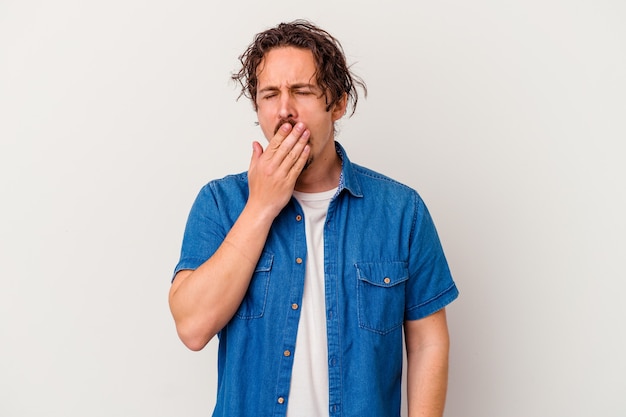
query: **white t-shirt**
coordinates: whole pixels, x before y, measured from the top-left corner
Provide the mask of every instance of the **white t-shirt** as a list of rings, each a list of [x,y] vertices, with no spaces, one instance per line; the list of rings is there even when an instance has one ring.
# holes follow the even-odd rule
[[[304,289],[297,335],[290,391],[287,412],[287,417],[317,417],[329,415],[328,351],[327,346],[324,265],[324,226],[329,204],[337,189],[317,193],[305,193],[294,191],[294,196],[301,206],[304,212],[307,249]]]

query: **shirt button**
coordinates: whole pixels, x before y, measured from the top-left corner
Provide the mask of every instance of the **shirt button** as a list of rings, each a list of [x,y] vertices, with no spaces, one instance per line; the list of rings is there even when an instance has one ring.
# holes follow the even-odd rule
[[[296,262],[297,264],[301,264],[303,262],[302,259],[303,258],[298,257],[297,259],[296,257]]]
[[[297,215],[296,218],[296,219],[298,222],[302,220],[302,216],[301,215]]]
[[[298,304],[294,303],[291,305],[291,307],[293,310],[297,310],[299,308]]]
[[[385,284],[389,284],[391,281],[392,280],[388,277],[385,277],[383,281],[384,281]]]
[[[291,354],[292,353],[288,350],[286,350],[285,349],[284,354],[285,357],[289,357]]]
[[[277,401],[279,404],[283,404],[285,401],[286,400],[282,397],[279,397],[277,400]]]

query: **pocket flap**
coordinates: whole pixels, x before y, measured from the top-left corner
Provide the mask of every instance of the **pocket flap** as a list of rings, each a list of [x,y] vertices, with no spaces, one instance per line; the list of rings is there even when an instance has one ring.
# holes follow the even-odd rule
[[[383,287],[392,287],[407,280],[409,275],[408,272],[408,267],[406,262],[396,261],[398,262],[370,262],[356,263],[357,275],[358,279],[373,285]]]
[[[266,272],[270,271],[272,266],[273,260],[274,255],[268,252],[262,252],[262,253],[258,262],[255,268],[254,272]]]

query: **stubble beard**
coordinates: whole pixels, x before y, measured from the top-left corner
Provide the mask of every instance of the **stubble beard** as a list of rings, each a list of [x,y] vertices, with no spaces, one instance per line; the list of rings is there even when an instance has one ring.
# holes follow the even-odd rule
[[[309,157],[305,163],[305,164],[301,172],[303,172],[309,168],[309,167],[313,162],[313,156]]]

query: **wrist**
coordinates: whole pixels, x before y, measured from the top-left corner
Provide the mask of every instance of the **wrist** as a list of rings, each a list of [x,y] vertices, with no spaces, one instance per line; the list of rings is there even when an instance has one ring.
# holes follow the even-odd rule
[[[252,222],[253,224],[261,227],[266,226],[269,228],[282,209],[281,208],[270,205],[248,201],[243,210],[240,217],[246,218],[247,220]]]

